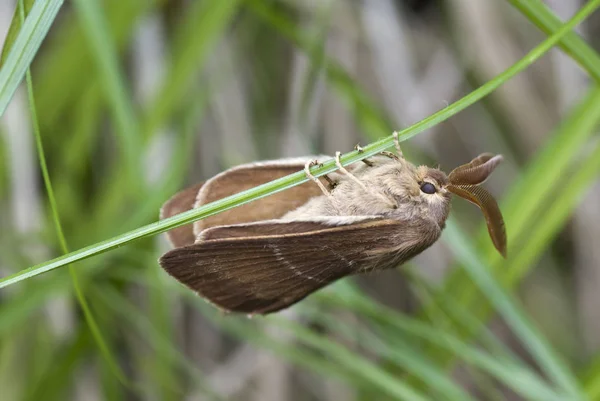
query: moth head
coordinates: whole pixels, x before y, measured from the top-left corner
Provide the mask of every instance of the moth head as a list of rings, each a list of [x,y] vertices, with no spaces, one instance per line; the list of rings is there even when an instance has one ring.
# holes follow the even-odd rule
[[[479,185],[486,181],[496,167],[504,158],[500,155],[493,155],[489,153],[485,153],[480,155],[467,164],[458,167],[451,172],[448,176],[447,190],[465,199],[478,206],[484,214],[489,234],[496,249],[500,252],[503,257],[506,257],[506,238],[505,227],[502,215],[497,203],[491,194]]]
[[[425,166],[418,166],[415,172],[415,181],[416,185],[413,186],[413,194],[417,196],[423,206],[422,210],[437,221],[439,225],[443,227],[450,211],[450,202],[451,194],[447,188],[449,181],[447,175],[442,171],[438,169]]]

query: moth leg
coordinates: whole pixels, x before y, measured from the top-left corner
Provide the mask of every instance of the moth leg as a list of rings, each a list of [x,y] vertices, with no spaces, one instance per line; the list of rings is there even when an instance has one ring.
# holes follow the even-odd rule
[[[364,151],[360,144],[356,144],[354,148],[354,150],[358,151],[358,153],[362,153]],[[372,167],[373,165],[374,164],[367,159],[363,159],[362,162],[366,164],[367,166]]]
[[[387,151],[382,151],[381,154],[397,161],[399,161],[402,159],[399,156],[391,152]]]
[[[399,157],[404,158],[403,153],[401,149],[400,144],[398,137],[398,135],[399,135],[397,131],[394,131],[392,135],[393,135],[394,140],[394,144]]]
[[[306,163],[304,169],[306,176],[310,179],[315,182],[324,194],[329,197],[333,197],[330,191],[326,188],[320,180],[310,173],[310,167],[320,164],[317,160],[313,160]],[[328,177],[326,177],[326,180],[331,184],[336,184]]]
[[[352,174],[344,167],[342,165],[340,160],[341,152],[337,151],[335,157],[336,165],[341,172],[346,175],[356,183],[366,192],[380,198],[392,208],[397,208],[397,205],[392,201],[381,193],[369,190],[365,185],[365,184]]]
[[[334,189],[338,184],[339,183],[333,180],[326,174],[326,175],[321,176],[326,180],[330,187],[330,189]]]

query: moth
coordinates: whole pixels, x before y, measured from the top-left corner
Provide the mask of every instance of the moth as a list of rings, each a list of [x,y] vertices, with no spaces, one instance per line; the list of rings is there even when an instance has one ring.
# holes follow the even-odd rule
[[[405,159],[396,140],[397,154],[385,152],[353,164],[347,168],[341,165],[339,151],[335,157],[338,171],[316,179],[310,172],[310,167],[318,162],[311,157],[258,162],[234,167],[175,195],[161,208],[161,218],[166,218],[304,169],[311,181],[168,232],[168,237],[175,248],[164,254],[158,261],[167,273],[224,311],[251,314],[266,314],[282,310],[298,302],[314,292],[342,278],[356,274],[393,268],[406,262],[432,245],[440,236],[450,211],[450,195],[454,194],[477,205],[483,213],[492,242],[502,255],[506,257],[506,236],[502,215],[494,198],[480,186],[502,160],[502,156],[486,153],[455,169],[447,175],[439,169],[414,165]]]

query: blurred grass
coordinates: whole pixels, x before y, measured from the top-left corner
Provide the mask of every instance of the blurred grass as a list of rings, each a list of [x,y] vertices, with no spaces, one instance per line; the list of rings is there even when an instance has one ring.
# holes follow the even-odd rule
[[[37,51],[42,41],[46,36],[50,27],[56,16],[63,2],[62,0],[37,0],[31,8],[18,34],[14,39],[13,44],[9,43],[10,49],[4,61],[0,70],[0,115],[4,114],[4,112],[17,87],[23,78]],[[19,14],[15,12],[16,19],[18,20]]]
[[[298,172],[271,182],[163,220],[131,231],[35,266],[23,270],[11,276],[0,279],[0,288],[4,287],[55,269],[70,263],[85,259],[118,247],[132,241],[167,231],[174,228],[199,220],[292,187],[308,181],[303,171]],[[594,10],[600,4],[600,0],[593,0],[579,11],[572,19],[518,62],[496,77],[456,102],[405,129],[398,132],[398,139],[402,141],[408,139],[458,113],[490,93],[512,77],[526,68],[539,58],[555,44],[568,32]],[[366,146],[360,152],[356,151],[342,155],[340,160],[344,166],[374,155],[389,148],[394,144],[392,135]],[[334,160],[330,159],[315,168],[311,169],[312,174],[317,177],[333,172],[337,169]]]
[[[67,277],[59,271],[0,292],[0,384],[9,399],[63,399],[80,385],[71,378],[74,372],[90,372],[105,399],[128,399],[131,391],[143,398],[152,393],[160,399],[179,399],[192,392],[209,399],[221,399],[203,370],[181,350],[181,329],[173,323],[183,308],[191,308],[220,329],[315,374],[335,378],[355,390],[359,399],[476,399],[449,374],[455,360],[483,379],[478,389],[492,398],[498,382],[528,400],[600,399],[600,354],[589,358],[591,364],[579,378],[573,373],[579,364],[553,348],[511,294],[564,227],[583,194],[600,173],[600,145],[593,141],[600,113],[600,91],[593,86],[542,145],[502,199],[511,248],[506,263],[497,258],[483,232],[476,241],[458,227],[459,218],[452,218],[444,237],[463,268],[455,271],[441,288],[423,287],[429,298],[422,313],[411,318],[375,302],[345,281],[297,306],[301,324],[278,316],[250,321],[234,317],[224,318],[164,277],[156,265],[156,244],[145,239],[116,250],[122,245],[305,181],[301,173],[234,198],[155,225],[158,206],[187,181],[188,170],[194,161],[197,136],[206,139],[210,134],[197,131],[214,96],[228,81],[208,82],[197,73],[204,70],[223,40],[235,36],[240,19],[250,19],[273,36],[286,38],[309,59],[313,77],[322,75],[339,100],[351,110],[358,126],[373,141],[389,134],[394,120],[336,60],[332,60],[320,38],[328,33],[321,23],[318,33],[301,25],[291,3],[248,1],[195,1],[169,31],[167,66],[150,101],[140,105],[134,97],[133,77],[126,56],[137,24],[150,13],[169,13],[167,2],[120,1],[78,1],[61,16],[33,67],[40,126],[58,203],[53,212],[61,216],[67,241],[77,248],[112,237],[85,249],[74,258],[58,259],[35,270],[35,274],[112,249],[82,263],[79,273],[80,284],[92,307],[113,357],[142,388],[126,389],[115,379],[115,371],[103,362],[87,327],[75,315],[75,331],[64,337],[51,329],[57,315],[49,305],[58,296],[73,296]],[[552,37],[503,76],[432,117],[403,131],[404,140],[454,115],[533,62],[555,42],[597,81],[600,76],[599,56],[574,33],[569,33],[541,2],[510,1],[522,15]],[[0,72],[0,103],[2,114],[63,2],[37,0],[21,29],[14,19],[5,49],[11,49]],[[170,164],[158,183],[150,184],[145,174],[144,158],[154,137],[167,127],[175,132]],[[508,350],[485,325],[496,312],[502,315],[538,364]],[[38,263],[40,258],[14,246],[22,240],[11,232],[0,245],[14,254],[11,264],[2,259],[2,286],[27,278],[27,274],[11,279],[4,271]],[[42,232],[31,235],[53,255],[59,253],[60,241],[53,235],[48,211]],[[346,165],[392,145],[390,136],[366,147],[363,155],[352,152],[343,158]],[[275,327],[292,334],[292,343],[266,333],[264,327]],[[352,311],[360,320],[352,325],[336,315],[339,310]],[[332,162],[314,170],[319,176],[335,169]],[[600,2],[589,2],[580,15],[585,16]],[[0,174],[13,177],[4,162]],[[112,236],[139,227],[125,236]],[[32,321],[42,335],[34,335]]]

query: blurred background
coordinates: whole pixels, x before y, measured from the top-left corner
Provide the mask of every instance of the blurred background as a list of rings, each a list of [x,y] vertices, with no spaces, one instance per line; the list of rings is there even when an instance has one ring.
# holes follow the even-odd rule
[[[478,208],[457,199],[443,239],[409,264],[392,271],[343,280],[284,312],[267,318],[223,315],[167,276],[156,261],[169,247],[163,235],[144,239],[79,263],[0,290],[0,399],[5,400],[544,400],[600,399],[600,150],[595,130],[600,116],[600,91],[592,82],[600,78],[600,59],[593,49],[599,44],[600,16],[596,13],[579,26],[562,51],[556,48],[480,102],[402,144],[405,158],[448,171],[483,152],[502,153],[506,159],[484,186],[498,198],[508,227],[509,258],[501,261],[493,249]],[[63,254],[41,173],[33,128],[37,121],[67,248],[72,251],[156,221],[161,204],[179,190],[237,164],[266,159],[348,151],[403,129],[466,95],[513,64],[585,4],[580,0],[523,1],[431,0],[76,0],[64,3],[31,66],[37,119],[32,119],[26,86],[20,87],[0,121],[0,278]],[[7,37],[15,13],[15,1],[0,1],[0,38]],[[73,292],[75,276],[90,307],[85,314]]]

